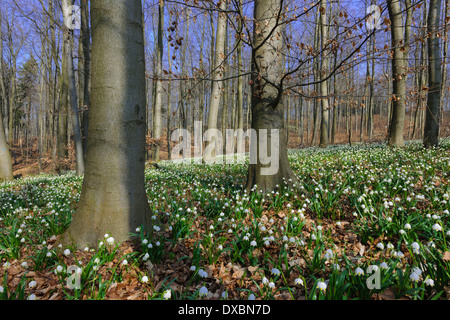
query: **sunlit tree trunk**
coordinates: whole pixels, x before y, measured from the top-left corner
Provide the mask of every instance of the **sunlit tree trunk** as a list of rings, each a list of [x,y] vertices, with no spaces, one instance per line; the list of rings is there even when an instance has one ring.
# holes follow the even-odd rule
[[[92,30],[92,103],[89,115],[88,153],[86,157],[85,175],[80,199],[70,227],[62,237],[60,242],[92,247],[96,247],[99,240],[108,232],[118,243],[129,239],[130,233],[135,231],[137,227],[143,226],[146,230],[150,229],[151,222],[145,188],[144,174],[145,164],[145,110],[146,106],[145,87],[145,63],[142,12],[141,0],[93,0],[91,4]]]

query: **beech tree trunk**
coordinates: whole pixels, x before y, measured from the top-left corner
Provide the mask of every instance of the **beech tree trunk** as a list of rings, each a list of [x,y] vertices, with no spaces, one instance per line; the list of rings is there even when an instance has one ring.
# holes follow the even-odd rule
[[[282,103],[282,73],[284,69],[282,56],[283,44],[282,29],[278,15],[282,1],[278,0],[262,0],[255,2],[254,13],[254,29],[252,55],[252,86],[251,90],[252,98],[251,104],[252,110],[252,127],[256,135],[251,141],[250,162],[247,183],[247,189],[263,193],[283,187],[287,183],[296,181],[296,177],[292,170],[288,159],[284,123],[284,107]],[[267,161],[267,157],[271,158],[271,162]]]
[[[98,246],[98,241],[108,232],[118,243],[129,239],[129,233],[134,232],[137,227],[150,228],[151,222],[145,188],[144,172],[145,166],[145,110],[146,106],[145,87],[145,70],[142,5],[140,0],[93,0],[91,4],[92,30],[92,103],[89,116],[88,152],[86,158],[85,177],[77,210],[70,226],[60,239],[60,243],[94,247]]]
[[[426,115],[423,144],[425,148],[437,147],[439,140],[440,112],[441,94],[442,87],[441,84],[442,78],[441,71],[440,40],[438,36],[441,11],[441,0],[431,0],[430,3],[428,19],[428,83],[428,98],[426,111]]]

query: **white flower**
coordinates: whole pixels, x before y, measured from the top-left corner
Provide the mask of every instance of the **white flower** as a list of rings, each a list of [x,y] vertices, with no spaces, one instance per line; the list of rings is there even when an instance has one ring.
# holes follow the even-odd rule
[[[112,245],[114,242],[114,238],[112,237],[108,237],[106,241],[107,241],[108,244]]]
[[[433,230],[437,231],[441,231],[442,229],[441,225],[437,223],[432,226]]]
[[[250,245],[254,247],[257,246],[257,242],[253,240],[254,241],[251,241]]]
[[[30,281],[28,285],[30,287],[28,288],[32,288],[36,287],[37,283],[37,282],[33,280],[34,281]]]
[[[248,300],[255,300],[255,296],[253,293],[249,295]]]
[[[364,275],[364,272],[362,268],[358,267],[357,267],[355,271],[355,274],[359,276]]]
[[[434,286],[434,280],[428,278],[428,279],[425,280],[425,284],[429,286]]]
[[[332,259],[334,256],[333,251],[330,249],[328,249],[325,254],[324,257],[326,259]]]
[[[146,252],[144,256],[143,255],[143,260],[146,261],[148,260],[149,256],[148,252],[147,254]]]
[[[376,247],[382,250],[384,249],[384,244],[381,242],[377,244]]]
[[[0,286],[0,294],[4,292],[4,287],[2,286]]]
[[[295,280],[295,284],[298,285],[303,285],[304,283],[302,279],[300,278],[296,278]]]
[[[274,282],[269,282],[268,286],[270,287],[268,288],[274,288],[275,286]]]
[[[223,299],[227,299],[228,298],[228,294],[227,291],[223,291],[221,296],[222,296]]]
[[[379,266],[380,266],[380,268],[388,270],[387,269],[389,268],[386,262],[382,262]]]
[[[325,282],[319,281],[317,285],[317,287],[320,291],[325,292],[327,288],[327,284]]]
[[[417,242],[413,242],[411,245],[412,248],[414,253],[418,254],[419,252],[420,246]]]
[[[122,265],[128,265],[128,262],[125,258],[122,262]]]
[[[57,273],[61,273],[63,271],[63,267],[59,265],[56,267],[55,273],[56,272]]]
[[[208,294],[208,290],[207,288],[203,286],[203,288],[202,286],[199,290],[199,293],[200,297],[206,296]]]
[[[204,278],[208,277],[208,273],[203,270],[204,269],[199,269],[198,274],[200,277]]]
[[[280,273],[280,272],[277,268],[273,268],[271,271],[272,274],[275,275],[279,275]]]
[[[270,281],[265,277],[263,277],[262,282],[264,284],[266,284]]]
[[[63,252],[65,256],[71,255],[69,254],[71,253],[69,249],[65,249],[67,250],[63,250],[65,251]]]
[[[410,276],[410,279],[414,282],[418,282],[420,277],[420,275],[414,272],[412,272]]]
[[[36,300],[36,295],[35,294],[31,294],[31,295],[27,297],[27,300]]]
[[[167,300],[171,298],[171,292],[170,290],[166,290],[163,295],[164,299]]]

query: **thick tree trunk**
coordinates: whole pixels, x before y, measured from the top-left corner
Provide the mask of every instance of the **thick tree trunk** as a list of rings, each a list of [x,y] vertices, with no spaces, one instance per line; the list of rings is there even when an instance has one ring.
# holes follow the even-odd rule
[[[146,105],[145,88],[145,64],[142,13],[142,5],[140,0],[93,0],[91,4],[92,22],[92,103],[89,114],[90,120],[88,140],[88,150],[85,175],[81,196],[72,223],[59,242],[87,246],[96,247],[99,240],[108,232],[118,243],[128,239],[130,232],[134,232],[137,227],[143,226],[146,230],[150,228],[151,222],[145,189],[144,173],[145,165],[145,109]]]
[[[282,102],[282,86],[281,79],[284,68],[282,64],[283,37],[281,35],[282,28],[278,23],[281,0],[263,0],[255,2],[254,13],[255,22],[254,27],[252,58],[252,125],[256,136],[251,139],[250,161],[247,184],[249,190],[253,189],[257,192],[265,192],[283,187],[285,183],[293,183],[296,179],[288,160],[284,126],[284,108]]]
[[[440,42],[438,34],[438,30],[440,21],[441,9],[441,0],[431,0],[430,3],[428,19],[428,70],[429,74],[428,87],[428,99],[426,111],[426,115],[423,144],[425,148],[437,147],[439,140],[440,110],[441,96],[441,83],[442,79],[441,70]]]

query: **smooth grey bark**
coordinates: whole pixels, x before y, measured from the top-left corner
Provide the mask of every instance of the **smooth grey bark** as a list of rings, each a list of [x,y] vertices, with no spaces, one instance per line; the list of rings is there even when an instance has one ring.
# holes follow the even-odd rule
[[[164,91],[162,79],[163,49],[163,40],[164,18],[164,0],[159,0],[158,20],[157,43],[156,53],[155,76],[155,87],[154,110],[152,122],[153,126],[152,134],[152,138],[155,139],[151,152],[153,161],[159,161],[160,157],[160,144],[159,139],[161,138],[162,120],[162,99]]]
[[[98,246],[98,240],[103,238],[107,232],[118,242],[127,241],[138,226],[150,232],[151,222],[145,188],[144,172],[145,166],[145,110],[146,106],[145,87],[145,62],[142,11],[141,0],[92,0],[91,5],[92,29],[92,101],[89,116],[88,152],[86,158],[85,175],[80,199],[70,227],[62,236],[59,243],[93,247]]]
[[[283,90],[282,83],[282,73],[284,69],[282,54],[283,46],[282,27],[279,23],[282,1],[278,0],[262,0],[255,2],[254,10],[254,19],[252,53],[252,86],[251,90],[252,98],[251,104],[252,124],[256,137],[251,139],[250,162],[247,180],[247,189],[265,193],[265,192],[280,188],[287,184],[295,183],[296,177],[292,170],[288,159],[284,123],[284,107],[282,101]],[[263,159],[265,155],[270,156],[272,161],[275,156],[278,163],[278,170],[273,170],[276,166],[273,162],[267,163]]]
[[[6,181],[13,180],[13,171],[11,157],[8,144],[6,138],[2,113],[0,109],[0,181]],[[6,91],[3,79],[3,47],[2,32],[1,23],[2,13],[0,7],[0,75],[1,91],[3,99],[3,105],[6,105],[7,101],[6,96]]]
[[[440,41],[438,33],[441,13],[441,0],[430,0],[429,13],[427,22],[428,26],[428,95],[423,143],[425,148],[437,147],[439,142],[440,112],[441,95],[442,85],[441,87],[442,76],[440,48]]]
[[[404,27],[403,26],[401,5],[400,4],[400,0],[393,0],[388,2],[388,9],[391,22],[391,40],[393,49],[392,70],[393,75],[392,110],[392,117],[390,123],[389,129],[388,144],[391,146],[404,146],[404,129],[406,106],[406,91],[407,69],[407,60],[408,56],[407,51],[407,43],[411,21],[411,15],[407,16],[407,20]],[[407,10],[407,14],[411,11]]]
[[[209,102],[208,125],[208,129],[206,133],[206,148],[211,149],[212,153],[206,152],[204,161],[211,162],[215,160],[215,155],[221,152],[221,150],[216,150],[218,146],[213,147],[211,146],[217,143],[215,132],[218,128],[218,124],[219,108],[221,100],[223,85],[222,78],[223,80],[225,69],[224,63],[225,53],[225,43],[227,18],[224,13],[218,11],[218,17],[216,31],[216,39],[214,57],[213,77],[211,93]],[[224,12],[227,8],[227,1],[221,1],[220,8]]]
[[[327,0],[321,0],[319,9],[320,17],[321,47],[322,55],[321,53],[322,59],[320,74],[320,89],[322,112],[321,122],[320,129],[320,147],[324,148],[324,147],[328,146],[329,138],[328,132],[329,126],[329,107],[328,86],[328,82],[326,79],[328,71],[328,61],[327,52],[326,48],[328,39],[327,12]]]
[[[79,70],[79,74],[82,73],[83,79],[83,86],[79,89],[84,93],[82,94],[83,100],[79,102],[82,102],[81,115],[81,129],[83,149],[83,156],[86,157],[87,151],[87,138],[89,122],[89,116],[91,81],[91,74],[90,70],[91,64],[91,36],[90,23],[89,4],[89,0],[80,0],[81,20],[81,37],[80,46],[82,53],[82,64],[83,70]]]

